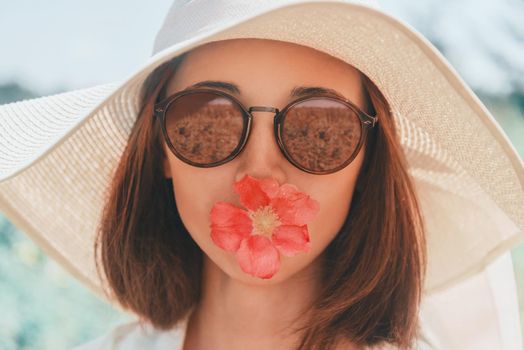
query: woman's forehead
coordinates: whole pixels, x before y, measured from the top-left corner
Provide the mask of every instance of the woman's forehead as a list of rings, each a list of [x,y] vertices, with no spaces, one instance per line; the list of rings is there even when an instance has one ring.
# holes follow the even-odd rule
[[[270,94],[287,95],[298,86],[318,86],[335,90],[345,97],[360,105],[362,101],[359,71],[349,64],[325,53],[305,46],[287,42],[273,40],[251,39],[236,39],[207,43],[190,51],[178,69],[168,88],[169,93],[181,90],[196,83],[207,80],[218,81],[226,81],[238,86],[244,96],[252,96],[266,93]]]
[[[204,68],[208,71],[234,70],[241,71],[248,69],[255,73],[257,69],[270,69],[276,72],[297,72],[304,73],[304,71],[313,67],[318,70],[310,71],[308,75],[314,75],[317,71],[322,74],[333,72],[327,76],[339,74],[343,72],[352,77],[358,78],[358,70],[349,64],[324,52],[303,45],[282,41],[263,39],[249,38],[245,39],[232,39],[207,43],[189,51],[185,63],[190,62],[192,67]]]

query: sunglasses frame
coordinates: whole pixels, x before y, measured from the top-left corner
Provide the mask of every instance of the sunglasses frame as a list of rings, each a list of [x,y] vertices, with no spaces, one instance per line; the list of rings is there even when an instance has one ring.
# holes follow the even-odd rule
[[[281,151],[289,162],[299,169],[308,173],[319,175],[329,174],[341,170],[351,163],[359,152],[367,137],[368,130],[374,127],[378,120],[378,116],[371,116],[360,109],[348,99],[344,99],[332,94],[312,94],[300,97],[292,101],[281,110],[273,107],[265,106],[253,106],[246,108],[237,98],[226,92],[218,90],[206,88],[195,88],[180,91],[169,96],[154,105],[154,116],[161,120],[161,126],[165,141],[170,149],[177,158],[190,165],[203,168],[215,167],[226,163],[234,159],[241,153],[249,138],[253,118],[252,111],[264,111],[276,113],[274,117],[274,136]],[[322,171],[317,171],[305,168],[295,161],[287,151],[282,139],[281,132],[281,126],[287,112],[296,105],[305,101],[313,99],[318,99],[319,97],[334,100],[345,105],[358,115],[361,127],[361,133],[359,142],[353,154],[341,165],[333,169]],[[228,157],[220,161],[207,164],[195,163],[181,155],[172,144],[167,133],[166,126],[166,112],[174,101],[186,95],[196,93],[207,93],[214,94],[229,100],[239,107],[242,112],[243,122],[243,128],[240,142]]]

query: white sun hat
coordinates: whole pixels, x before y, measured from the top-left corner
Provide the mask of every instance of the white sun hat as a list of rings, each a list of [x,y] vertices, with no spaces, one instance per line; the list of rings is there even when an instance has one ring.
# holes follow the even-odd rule
[[[231,1],[178,0],[173,3],[155,40],[152,55],[140,68],[121,81],[0,106],[0,210],[46,252],[100,297],[105,299],[95,267],[93,244],[106,190],[140,107],[140,90],[149,73],[166,61],[204,43],[235,38],[262,38],[291,42],[323,51],[352,65],[367,75],[380,89],[389,103],[421,204],[427,229],[428,265],[425,295],[442,292],[477,274],[524,239],[524,166],[516,151],[492,115],[435,47],[408,24],[386,13],[373,1],[299,1],[295,0]]]

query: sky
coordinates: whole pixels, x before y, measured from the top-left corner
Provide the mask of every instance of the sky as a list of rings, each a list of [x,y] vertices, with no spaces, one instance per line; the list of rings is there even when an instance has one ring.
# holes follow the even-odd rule
[[[151,54],[155,34],[160,27],[172,0],[156,0],[152,2],[133,0],[88,0],[45,0],[20,0],[14,1],[0,0],[0,41],[3,45],[0,61],[0,84],[15,81],[29,87],[39,94],[83,88],[124,79],[145,62]],[[524,92],[524,21],[524,0],[379,0],[380,5],[391,14],[405,21],[428,37],[445,55],[465,80],[475,89],[489,93],[500,94],[508,93],[518,87]]]
[[[151,54],[155,34],[160,27],[171,2],[170,0],[141,1],[133,0],[113,0],[109,1],[93,0],[48,0],[44,1],[30,0],[18,0],[14,1],[0,0],[0,41],[3,45],[0,61],[0,84],[15,80],[42,93],[49,91],[78,89],[123,79],[144,63]]]
[[[467,83],[475,89],[490,94],[506,94],[515,90],[524,91],[524,1],[520,0],[421,0],[417,1],[409,0],[382,0],[381,4],[398,17],[404,19],[430,39],[434,43],[440,44],[439,49],[443,50],[446,57],[458,71]]]

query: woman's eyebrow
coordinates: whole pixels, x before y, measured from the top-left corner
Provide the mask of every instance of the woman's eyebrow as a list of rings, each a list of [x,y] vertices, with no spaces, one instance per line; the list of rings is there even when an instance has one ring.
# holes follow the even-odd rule
[[[346,99],[344,95],[337,91],[333,89],[324,87],[316,86],[295,86],[290,92],[289,96],[294,98],[312,94],[322,93],[331,94],[335,95],[341,98]],[[187,87],[183,90],[187,90],[191,88],[203,87],[214,88],[222,89],[234,94],[241,95],[241,90],[236,84],[222,81],[205,80],[205,81],[198,82]]]

